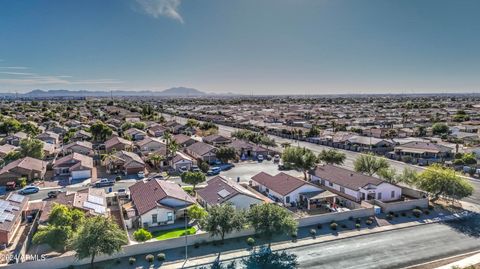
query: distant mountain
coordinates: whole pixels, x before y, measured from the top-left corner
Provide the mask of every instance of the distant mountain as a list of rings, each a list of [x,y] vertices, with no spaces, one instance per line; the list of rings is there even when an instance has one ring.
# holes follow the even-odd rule
[[[174,96],[183,97],[193,97],[209,95],[207,93],[193,88],[179,87],[174,87],[161,91],[152,91],[148,90],[138,91],[124,91],[120,90],[104,91],[97,91],[77,90],[73,91],[67,90],[46,90],[36,89],[26,93],[22,94],[18,94],[18,97],[36,97],[40,98],[57,97],[106,97],[113,96],[117,97],[128,96],[157,96],[176,97]],[[7,97],[11,97],[17,95],[14,93],[0,93],[0,96]]]

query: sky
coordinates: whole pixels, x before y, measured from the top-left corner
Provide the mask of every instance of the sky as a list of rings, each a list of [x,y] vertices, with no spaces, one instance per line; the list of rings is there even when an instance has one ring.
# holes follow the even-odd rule
[[[26,92],[33,89],[104,90],[161,90],[177,86],[192,87],[206,92],[250,94],[327,94],[350,93],[411,93],[480,92],[480,0],[219,0],[0,0],[0,92]]]

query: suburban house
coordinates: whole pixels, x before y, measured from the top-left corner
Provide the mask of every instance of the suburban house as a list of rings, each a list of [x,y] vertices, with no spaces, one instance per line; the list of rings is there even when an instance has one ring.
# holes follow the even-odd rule
[[[17,146],[15,146],[8,144],[3,144],[5,145],[0,145],[0,158],[4,158],[6,155],[19,149]]]
[[[5,185],[6,182],[13,181],[24,177],[28,180],[39,179],[43,179],[45,175],[46,171],[47,163],[41,160],[29,157],[25,157],[11,162],[3,167],[0,171],[0,185]]]
[[[126,216],[125,221],[128,228],[139,227],[145,227],[145,228],[171,224],[178,218],[184,217],[186,208],[191,205],[195,204],[195,200],[190,196],[176,183],[168,181],[155,179],[147,181],[142,180],[129,187],[131,199],[131,202],[123,205],[124,212]]]
[[[11,145],[15,146],[19,146],[20,145],[20,141],[28,138],[28,135],[25,133],[20,131],[12,135],[10,135],[4,138],[4,142]]]
[[[93,156],[94,153],[92,143],[87,141],[76,141],[64,146],[62,150],[64,154],[77,153],[89,156]]]
[[[109,215],[106,198],[106,194],[104,188],[86,188],[73,192],[60,192],[56,197],[47,199],[42,209],[39,221],[41,223],[47,222],[50,215],[52,209],[55,204],[61,204],[76,208],[81,210],[90,215],[95,216],[100,215],[105,216]]]
[[[186,126],[179,123],[175,121],[169,121],[164,124],[168,129],[170,133],[177,134],[179,134],[183,132],[186,128]]]
[[[212,163],[218,160],[216,156],[216,152],[217,148],[209,144],[208,144],[201,142],[197,142],[185,148],[185,152],[191,156],[196,159],[200,159],[209,163]]]
[[[173,137],[177,144],[182,148],[187,147],[197,142],[197,141],[191,138],[191,137],[184,134],[177,134],[173,136]]]
[[[249,209],[252,205],[260,204],[265,201],[256,194],[244,187],[237,183],[233,181],[227,180],[220,176],[217,176],[207,181],[207,187],[197,190],[198,197],[197,198],[199,202],[203,207],[207,208],[207,207],[225,203],[230,203],[237,209]]]
[[[401,157],[406,156],[413,157],[411,158],[431,159],[433,160],[450,158],[452,155],[452,148],[434,143],[430,142],[418,141],[413,141],[394,147],[394,154]]]
[[[28,202],[29,198],[12,192],[10,192],[6,199],[0,199],[0,245],[7,245],[11,243],[17,232],[24,217],[23,212],[27,210],[28,206]]]
[[[202,141],[208,144],[210,144],[216,146],[220,146],[225,145],[231,143],[231,139],[217,134],[213,134],[202,138]]]
[[[43,133],[38,135],[36,138],[40,140],[50,144],[57,145],[59,142],[59,134],[49,131],[47,131]]]
[[[133,141],[136,141],[144,139],[147,135],[145,131],[140,130],[136,128],[131,128],[125,131],[124,130],[124,135],[125,134],[132,138]]]
[[[149,127],[147,131],[148,133],[149,134],[154,137],[162,137],[164,134],[168,129],[165,127],[157,123],[155,123]]]
[[[76,131],[72,138],[72,140],[77,141],[81,141],[90,140],[92,138],[92,134],[84,130],[80,130]]]
[[[111,173],[116,173],[120,172],[126,175],[131,174],[135,174],[139,172],[144,172],[145,168],[145,163],[140,156],[132,152],[128,152],[123,150],[114,153],[112,157],[108,160],[104,160],[104,164],[107,168],[107,171]]]
[[[238,139],[234,139],[231,143],[225,146],[234,148],[238,156],[242,159],[256,158],[259,154],[265,156],[273,153],[273,150],[268,150],[268,149],[258,145],[242,140]]]
[[[357,136],[353,136],[348,138],[346,142],[347,148],[348,149],[359,151],[371,151],[379,153],[385,153],[392,150],[393,146],[394,146],[394,142],[390,140],[382,139],[373,137]]]
[[[108,152],[116,151],[129,150],[133,148],[133,142],[117,136],[115,136],[105,142],[105,150]]]
[[[195,161],[189,156],[181,152],[176,152],[175,156],[174,157],[170,159],[169,164],[175,171],[186,170],[190,170],[191,168],[195,163]]]
[[[314,170],[310,172],[310,178],[312,182],[316,182],[320,184],[323,189],[324,186],[328,190],[333,190],[343,196],[353,201],[358,202],[365,200],[378,200],[385,202],[399,200],[402,195],[402,189],[395,185],[374,177],[359,173],[333,165],[318,165]]]
[[[163,156],[165,156],[167,152],[167,145],[160,140],[161,139],[149,137],[145,137],[145,139],[138,141],[135,143],[138,148],[142,154],[147,155],[151,153],[157,153]]]
[[[94,168],[93,161],[92,157],[84,155],[75,152],[69,155],[68,155],[56,160],[53,165],[54,175],[57,176],[69,176],[72,180],[85,179],[92,177],[92,171]]]
[[[42,141],[43,145],[43,147],[44,157],[49,158],[51,158],[55,156],[57,152],[57,149],[55,144],[51,144],[44,141]]]
[[[311,183],[293,176],[287,174],[282,172],[274,176],[271,175],[264,172],[260,172],[251,178],[252,180],[252,186],[257,189],[261,192],[266,194],[268,197],[280,202],[285,205],[289,205],[298,204],[301,200],[301,195],[306,193],[324,191],[320,187]]]

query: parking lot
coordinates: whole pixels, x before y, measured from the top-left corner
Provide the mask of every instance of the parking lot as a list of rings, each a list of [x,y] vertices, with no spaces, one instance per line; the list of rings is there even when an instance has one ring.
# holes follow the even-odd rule
[[[280,172],[284,172],[293,176],[299,177],[303,177],[303,173],[295,170],[281,171],[278,168],[278,164],[273,163],[273,161],[263,161],[262,163],[249,161],[245,162],[236,163],[234,167],[227,171],[222,171],[220,174],[222,177],[236,181],[239,176],[241,182],[248,182],[251,178],[253,176],[261,172],[264,172],[272,175],[276,175]]]

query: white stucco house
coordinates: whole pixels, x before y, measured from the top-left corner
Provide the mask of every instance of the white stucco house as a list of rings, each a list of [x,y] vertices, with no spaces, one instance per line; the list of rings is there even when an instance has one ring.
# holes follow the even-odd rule
[[[264,172],[261,172],[256,175],[252,177],[252,186],[258,188],[259,191],[267,194],[272,199],[280,202],[285,205],[290,205],[294,203],[299,203],[301,198],[300,197],[301,194],[305,194],[310,192],[314,192],[323,191],[320,187],[298,178],[292,176],[282,172],[274,176],[268,174]]]
[[[150,180],[142,180],[129,187],[131,199],[130,203],[124,205],[123,208],[126,212],[126,217],[125,221],[128,228],[141,227],[145,228],[171,224],[173,224],[177,218],[183,217],[186,209],[188,206],[195,204],[195,200],[182,189],[178,184],[163,180],[152,179]]]
[[[312,182],[317,182],[320,186],[324,186],[328,189],[332,189],[354,201],[358,202],[364,200],[378,200],[385,202],[399,200],[402,195],[402,190],[400,187],[377,178],[352,171],[333,165],[320,165],[310,172],[310,178]]]

